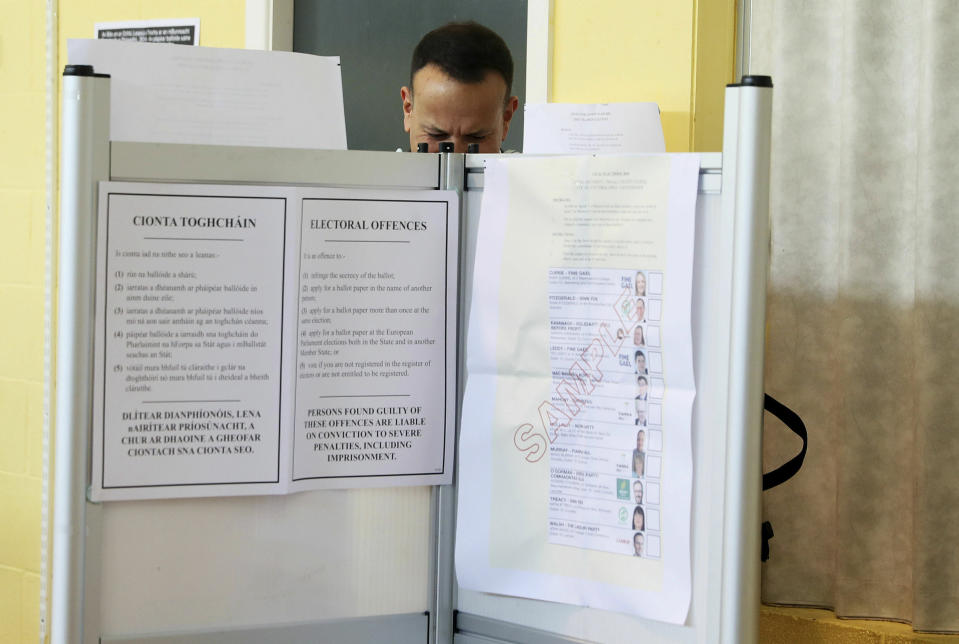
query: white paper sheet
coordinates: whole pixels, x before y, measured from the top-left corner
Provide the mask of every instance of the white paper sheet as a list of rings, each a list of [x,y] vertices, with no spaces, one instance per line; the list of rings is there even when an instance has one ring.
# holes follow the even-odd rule
[[[523,153],[556,154],[611,153],[661,153],[665,151],[664,137],[657,103],[570,104],[562,103],[527,104],[525,108]]]
[[[640,157],[558,158],[507,158],[488,161],[478,236],[467,353],[468,376],[461,423],[456,566],[459,585],[472,590],[561,602],[624,612],[676,624],[685,621],[690,601],[691,415],[694,392],[690,319],[694,213],[699,167],[696,154]],[[645,338],[635,328],[649,329],[643,306],[650,298],[660,302],[663,372],[655,389],[650,387]]]
[[[347,149],[339,58],[294,53],[213,48],[107,40],[68,40],[69,63],[93,65],[96,72],[111,74],[111,141],[125,141],[331,149]]]
[[[324,480],[358,481],[382,475],[450,475],[452,468],[452,437],[430,429],[447,426],[455,414],[455,351],[450,351],[455,333],[455,312],[449,305],[456,292],[457,265],[448,258],[456,256],[456,213],[445,198],[388,198],[344,190],[304,200],[300,237],[298,346],[292,477],[305,490]]]
[[[100,224],[101,253],[100,294],[102,365],[97,371],[98,399],[95,488],[137,490],[165,484],[208,486],[228,483],[263,492],[281,480],[280,422],[283,267],[287,197],[280,189],[265,189],[257,196],[237,194],[214,199],[201,195],[131,195],[121,188],[103,199]],[[212,220],[223,226],[205,225]]]
[[[455,418],[458,225],[458,198],[448,191],[392,191],[253,186],[148,184],[101,182],[98,226],[92,498],[97,501],[228,495],[275,494],[310,489],[451,483]]]

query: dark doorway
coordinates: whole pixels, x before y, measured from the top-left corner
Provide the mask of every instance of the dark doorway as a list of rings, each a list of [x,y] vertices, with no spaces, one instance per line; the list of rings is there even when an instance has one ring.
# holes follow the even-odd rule
[[[521,150],[525,96],[527,0],[294,0],[293,51],[339,57],[341,62],[348,149],[385,150],[408,149],[410,140],[403,130],[400,87],[408,84],[410,58],[415,45],[425,33],[449,21],[475,20],[499,33],[509,46],[514,59],[513,93],[519,97],[520,108],[514,117],[504,149]]]

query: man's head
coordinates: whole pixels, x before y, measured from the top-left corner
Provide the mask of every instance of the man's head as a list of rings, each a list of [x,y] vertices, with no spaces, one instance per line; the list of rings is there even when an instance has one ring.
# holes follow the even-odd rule
[[[509,50],[502,38],[487,28],[474,22],[447,24],[426,34],[414,50],[411,65],[410,86],[401,88],[405,129],[410,135],[410,147],[413,151],[419,142],[429,143],[429,152],[436,152],[441,141],[453,141],[455,152],[466,152],[468,143],[478,143],[480,153],[498,153],[508,131],[511,118],[518,106],[518,99],[511,95],[513,63]]]
[[[642,556],[643,552],[644,539],[644,535],[639,532],[634,534],[633,542],[634,548],[634,556]]]
[[[645,441],[646,437],[645,434],[645,430],[640,429],[637,433],[636,440],[636,450],[643,452],[645,451]],[[645,415],[645,409],[644,412]]]
[[[633,487],[634,499],[636,504],[641,504],[643,501],[643,489],[642,482],[638,480],[633,482]]]

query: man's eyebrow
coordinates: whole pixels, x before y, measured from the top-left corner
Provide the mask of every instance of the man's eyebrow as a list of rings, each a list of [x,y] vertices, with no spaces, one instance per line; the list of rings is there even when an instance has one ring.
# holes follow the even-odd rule
[[[493,130],[491,129],[484,130],[480,130],[469,133],[465,135],[466,137],[477,138],[484,138],[492,134]]]
[[[439,137],[450,136],[449,132],[435,125],[428,124],[423,126],[423,131],[430,136]],[[488,128],[467,133],[462,136],[467,138],[485,138],[491,135],[494,130]]]

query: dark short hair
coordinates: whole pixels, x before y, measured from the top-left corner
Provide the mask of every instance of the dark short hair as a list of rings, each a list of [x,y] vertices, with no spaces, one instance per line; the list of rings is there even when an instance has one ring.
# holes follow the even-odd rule
[[[465,83],[481,83],[488,72],[498,73],[504,80],[507,88],[506,98],[510,97],[513,78],[513,60],[505,41],[492,30],[476,22],[452,22],[431,31],[422,38],[414,50],[411,63],[410,82],[417,71],[429,64],[435,64],[454,80]]]

